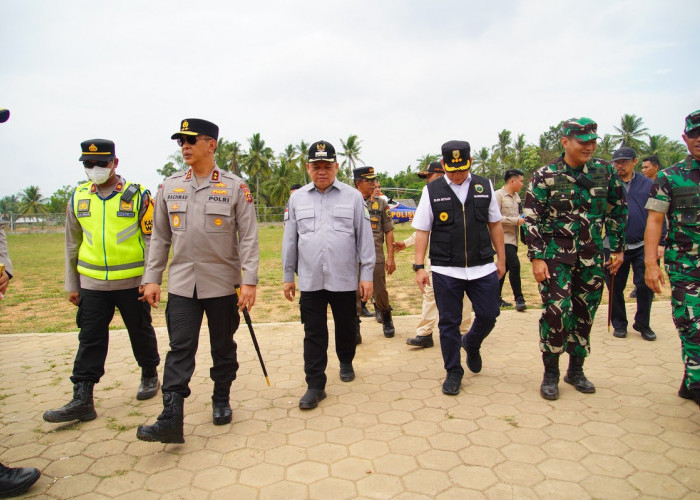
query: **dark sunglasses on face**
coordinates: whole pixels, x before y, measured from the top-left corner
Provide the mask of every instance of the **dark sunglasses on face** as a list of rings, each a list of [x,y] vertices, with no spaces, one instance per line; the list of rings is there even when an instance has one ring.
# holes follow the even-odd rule
[[[186,143],[194,146],[199,139],[211,140],[212,139],[206,136],[201,136],[181,135],[176,140],[177,144],[181,147]]]
[[[696,128],[686,133],[686,137],[687,137],[690,139],[698,139],[696,138],[700,137],[700,128]]]
[[[84,161],[83,163],[85,168],[91,169],[95,167],[106,167],[112,162],[110,161]]]

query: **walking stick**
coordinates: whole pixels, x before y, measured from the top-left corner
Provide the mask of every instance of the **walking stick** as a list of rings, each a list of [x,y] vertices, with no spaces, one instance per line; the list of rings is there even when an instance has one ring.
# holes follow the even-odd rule
[[[610,332],[611,321],[612,313],[612,302],[614,283],[614,274],[611,272],[609,272],[610,280],[608,288],[609,289],[608,306],[608,320],[607,324],[608,328],[608,332]],[[610,261],[612,265],[615,262],[616,258],[614,255],[610,255]]]
[[[265,365],[262,357],[257,339],[253,329],[252,323],[247,307],[244,307],[243,312],[244,317],[247,325],[255,348],[262,370],[266,380],[268,387],[270,387],[270,383]],[[240,298],[240,286],[236,283],[235,288],[237,296]]]

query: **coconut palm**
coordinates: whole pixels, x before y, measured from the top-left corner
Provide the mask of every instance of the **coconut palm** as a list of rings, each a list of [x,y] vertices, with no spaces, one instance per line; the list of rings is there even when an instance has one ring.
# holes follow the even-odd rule
[[[308,157],[309,144],[302,140],[295,148],[298,155],[296,159],[297,167],[301,173],[304,180],[304,184],[309,182],[308,174],[306,169],[306,165]]]
[[[595,155],[606,160],[611,160],[613,152],[615,151],[613,135],[612,137],[610,134],[605,134],[601,140],[600,138]]]
[[[490,152],[487,147],[483,147],[473,155],[473,161],[475,169],[476,170],[483,175],[486,174],[487,176],[488,164],[490,157]]]
[[[260,133],[255,133],[252,137],[248,139],[249,143],[249,149],[247,153],[241,157],[241,162],[244,170],[248,177],[249,181],[254,179],[256,188],[255,193],[255,198],[256,206],[259,202],[259,188],[261,177],[263,181],[267,180],[271,171],[271,167],[270,163],[273,158],[274,154],[271,148],[266,146],[264,140],[260,138]]]
[[[436,154],[427,154],[422,157],[416,160],[418,164],[417,167],[417,171],[419,172],[427,169],[431,162],[440,161],[441,156]],[[406,172],[410,174],[412,172]]]
[[[25,215],[32,215],[46,213],[47,211],[46,202],[47,200],[41,195],[39,186],[29,186],[22,191],[18,208],[19,213]]]
[[[229,142],[222,138],[218,142],[217,149],[215,155],[215,162],[220,169],[230,171],[240,176],[240,164],[242,153],[241,144],[236,141]]]
[[[290,187],[296,183],[299,175],[293,159],[286,158],[281,155],[279,164],[272,166],[272,175],[263,184],[263,188],[269,200],[271,206],[284,206],[289,196]]]
[[[519,134],[516,140],[513,145],[514,155],[514,164],[517,168],[521,165],[522,161],[522,154],[524,149],[527,145],[524,134]]]
[[[364,163],[359,157],[361,150],[361,140],[358,139],[358,136],[353,134],[348,137],[347,142],[340,139],[343,150],[343,152],[336,153],[340,156],[345,157],[341,165],[346,169],[345,171],[348,178],[352,178],[352,171],[356,166],[357,162]]]
[[[493,155],[492,159],[496,160],[500,165],[502,172],[500,173],[504,173],[508,165],[512,163],[512,155],[513,149],[511,146],[511,131],[505,129],[498,133],[498,143],[492,146]]]
[[[634,115],[625,114],[621,119],[620,127],[614,127],[617,133],[612,136],[618,143],[620,147],[630,147],[638,150],[643,143],[640,138],[648,135],[648,129],[643,126],[643,119]]]

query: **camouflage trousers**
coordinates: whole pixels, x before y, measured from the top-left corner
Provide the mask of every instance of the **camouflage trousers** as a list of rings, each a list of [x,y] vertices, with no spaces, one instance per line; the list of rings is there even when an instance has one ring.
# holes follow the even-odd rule
[[[601,300],[604,283],[604,275],[601,259],[595,259],[595,264],[591,265],[591,259],[583,263],[579,260],[575,266],[562,263],[556,260],[546,260],[550,278],[538,284],[543,306],[543,312],[539,322],[540,351],[560,354],[565,352],[578,357],[587,357],[590,353],[590,333],[594,317]]]
[[[686,276],[673,272],[668,272],[672,290],[671,303],[673,320],[681,341],[682,351],[682,358],[685,369],[685,382],[689,389],[700,390],[700,281],[690,281]]]

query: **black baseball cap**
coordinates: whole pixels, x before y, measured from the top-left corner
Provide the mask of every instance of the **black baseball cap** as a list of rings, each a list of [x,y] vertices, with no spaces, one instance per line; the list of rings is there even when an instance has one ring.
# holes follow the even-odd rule
[[[9,110],[0,108],[0,123],[4,123],[5,122],[9,119],[10,115],[10,111]]]
[[[115,145],[113,141],[104,139],[92,139],[81,142],[81,148],[82,154],[78,161],[110,161],[115,158]]]
[[[636,159],[637,155],[633,148],[626,147],[622,147],[614,152],[612,158],[613,161],[620,160],[627,160]]]
[[[208,136],[218,141],[219,127],[215,124],[207,120],[192,118],[186,118],[181,121],[180,131],[172,135],[171,139],[176,139],[180,136],[185,135],[194,136],[203,135]]]
[[[466,141],[453,140],[443,144],[441,148],[443,159],[444,170],[447,172],[462,171],[468,171],[471,165],[470,158],[470,144]]]
[[[308,153],[308,162],[311,163],[320,161],[335,162],[336,160],[336,153],[333,145],[326,141],[321,140],[313,143],[309,148]]]
[[[420,172],[419,171],[417,175],[422,178],[426,178],[432,173],[445,173],[442,165],[440,161],[436,161],[430,163],[427,169]]]

